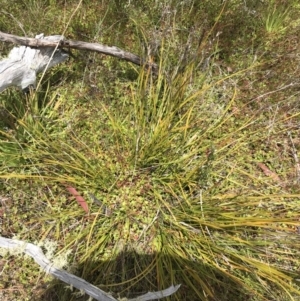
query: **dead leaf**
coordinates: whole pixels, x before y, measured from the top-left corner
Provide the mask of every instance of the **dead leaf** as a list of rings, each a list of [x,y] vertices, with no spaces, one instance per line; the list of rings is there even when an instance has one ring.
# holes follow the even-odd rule
[[[69,193],[73,195],[78,203],[84,210],[87,214],[89,211],[88,205],[84,198],[80,195],[74,187],[70,186],[66,186],[66,188],[69,192]]]
[[[282,182],[279,176],[274,172],[269,169],[264,163],[260,162],[258,162],[257,165],[261,168],[265,175],[271,178],[276,182],[278,183],[282,183]]]

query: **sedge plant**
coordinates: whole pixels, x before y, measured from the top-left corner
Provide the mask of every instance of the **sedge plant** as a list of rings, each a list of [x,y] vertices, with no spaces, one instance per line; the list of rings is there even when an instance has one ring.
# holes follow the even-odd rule
[[[284,32],[288,27],[287,22],[291,13],[292,10],[289,3],[289,5],[284,4],[286,3],[282,3],[279,1],[273,0],[268,2],[268,4],[267,8],[263,13],[263,20],[265,28],[268,34],[279,34]]]

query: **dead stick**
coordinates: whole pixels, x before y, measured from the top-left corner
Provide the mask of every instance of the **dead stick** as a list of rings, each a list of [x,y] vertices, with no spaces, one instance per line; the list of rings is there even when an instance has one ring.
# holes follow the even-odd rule
[[[39,48],[40,47],[53,47],[83,50],[93,51],[112,56],[135,64],[141,66],[145,66],[151,69],[154,73],[158,73],[158,65],[154,63],[147,62],[138,56],[132,53],[123,50],[117,47],[113,46],[108,46],[103,44],[97,43],[91,43],[80,41],[68,40],[64,38],[57,43],[52,41],[41,39],[23,37],[5,33],[0,31],[0,41],[31,47]]]

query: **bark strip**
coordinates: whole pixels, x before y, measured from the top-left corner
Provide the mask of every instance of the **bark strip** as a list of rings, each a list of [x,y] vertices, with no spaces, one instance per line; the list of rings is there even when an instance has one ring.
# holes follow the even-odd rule
[[[99,301],[118,301],[114,297],[93,285],[81,278],[69,273],[62,269],[56,268],[51,262],[44,254],[42,250],[39,246],[19,240],[6,238],[0,236],[0,247],[12,251],[18,251],[23,252],[33,258],[36,263],[46,272],[52,275],[58,279],[84,292],[95,299]],[[145,294],[133,299],[129,299],[128,301],[145,301],[164,298],[173,294],[179,289],[180,285],[172,286],[164,290],[155,292],[149,292]]]

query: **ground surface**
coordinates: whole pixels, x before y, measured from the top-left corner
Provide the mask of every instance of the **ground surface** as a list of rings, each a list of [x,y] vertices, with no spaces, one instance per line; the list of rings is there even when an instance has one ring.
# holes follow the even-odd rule
[[[300,168],[298,156],[299,136],[300,37],[299,4],[294,1],[217,1],[112,1],[97,3],[90,1],[75,2],[30,0],[16,3],[0,0],[2,17],[0,21],[1,31],[19,35],[62,34],[71,39],[116,45],[160,64],[160,73],[155,76],[145,69],[99,54],[74,51],[71,60],[45,73],[37,91],[26,96],[13,88],[0,94],[0,205],[1,235],[41,243],[47,255],[64,267],[119,298],[130,297],[179,283],[183,286],[170,300],[297,300],[299,296],[298,278],[299,264],[299,196]],[[31,259],[13,255],[3,255],[0,259],[0,300],[84,300],[88,298],[43,274]],[[12,45],[1,43],[0,48],[4,57]],[[84,198],[84,209],[79,205],[77,193]]]

